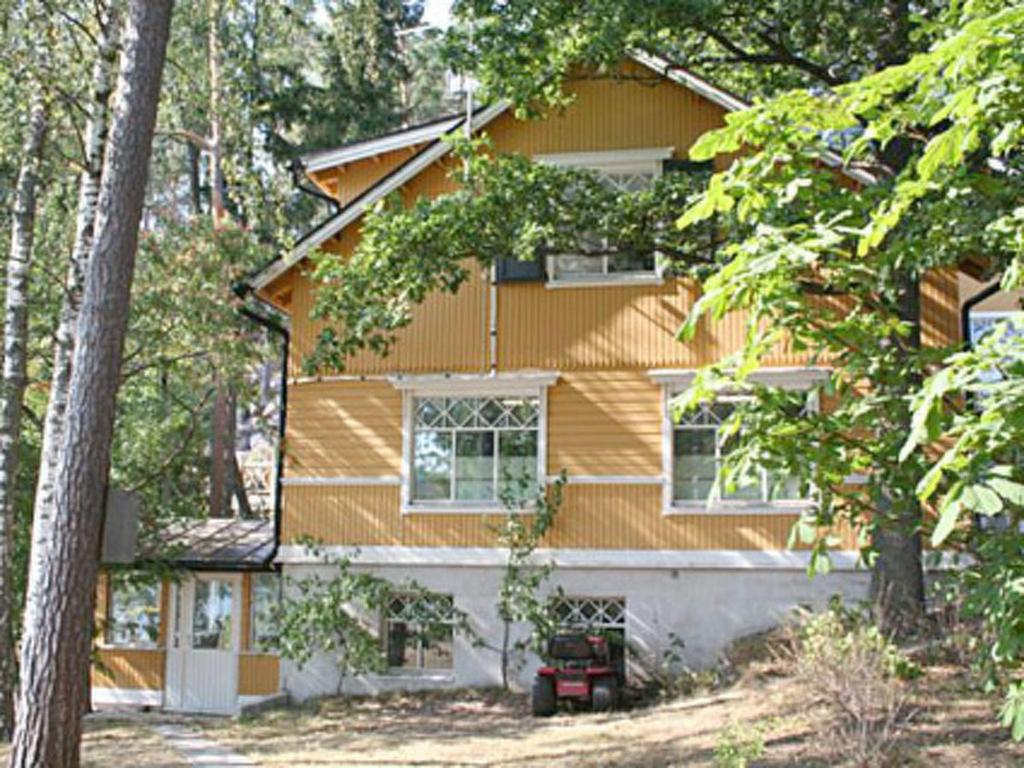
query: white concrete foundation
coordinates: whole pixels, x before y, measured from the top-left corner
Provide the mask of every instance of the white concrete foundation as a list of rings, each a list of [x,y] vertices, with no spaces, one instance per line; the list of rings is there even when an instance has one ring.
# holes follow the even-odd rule
[[[844,569],[811,579],[800,566],[770,568],[591,568],[585,567],[555,568],[547,585],[551,591],[560,586],[566,596],[624,598],[626,610],[626,642],[631,652],[630,669],[637,672],[658,664],[672,644],[673,635],[683,640],[683,663],[694,670],[714,663],[723,649],[736,638],[775,626],[799,606],[822,608],[832,595],[839,594],[850,602],[866,598],[869,574],[862,570]],[[490,646],[500,646],[502,627],[494,609],[501,576],[501,567],[469,565],[430,565],[357,565],[397,584],[412,580],[431,590],[454,595],[455,606],[466,613],[476,633]],[[456,636],[452,671],[368,676],[346,680],[341,690],[350,694],[444,687],[500,685],[500,657],[496,652],[474,645],[469,638]],[[339,677],[333,659],[319,655],[302,669],[282,659],[282,688],[297,700],[336,693]],[[331,579],[336,569],[328,565],[284,564],[285,579],[299,579],[316,573],[323,579]],[[530,657],[516,674],[519,687],[527,687],[539,660]],[[526,627],[517,627],[517,634],[526,633]]]

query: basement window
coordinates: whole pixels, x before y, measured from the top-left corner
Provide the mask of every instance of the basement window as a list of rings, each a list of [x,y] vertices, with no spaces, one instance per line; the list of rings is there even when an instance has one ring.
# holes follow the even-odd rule
[[[454,598],[450,595],[394,594],[388,601],[384,621],[385,652],[389,669],[394,671],[417,670],[449,670],[453,668],[454,627],[455,620]]]
[[[119,647],[156,648],[159,633],[160,611],[160,584],[152,578],[112,574],[108,581],[105,639],[108,645]]]

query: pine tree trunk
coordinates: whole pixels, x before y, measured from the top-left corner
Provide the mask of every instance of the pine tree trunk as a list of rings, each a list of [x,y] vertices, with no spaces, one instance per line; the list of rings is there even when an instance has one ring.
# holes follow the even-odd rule
[[[97,43],[97,58],[93,68],[89,118],[85,134],[84,169],[80,177],[75,236],[68,268],[67,283],[61,306],[54,342],[52,374],[45,418],[40,463],[34,507],[34,539],[37,543],[51,527],[49,516],[53,500],[53,483],[63,432],[70,379],[75,330],[81,299],[83,275],[91,251],[103,163],[104,148],[108,133],[109,103],[113,88],[113,76],[117,58],[120,18],[118,3],[109,3],[106,15],[101,20]]]
[[[16,485],[24,398],[27,380],[28,288],[33,247],[37,200],[36,190],[48,123],[47,107],[38,89],[31,104],[27,135],[23,146],[21,166],[16,185],[7,268],[3,334],[3,365],[0,383],[0,739],[9,740],[14,726],[14,694],[17,682],[17,672],[14,623],[15,599],[12,581],[13,571]]]
[[[81,727],[81,701],[90,655],[92,618],[115,407],[142,209],[171,13],[172,0],[131,0],[119,81],[95,227],[95,242],[85,275],[84,292],[77,328],[66,420],[54,485],[51,530],[42,542],[33,542],[21,658],[22,673],[18,701],[18,715],[10,764],[14,768],[78,768]]]

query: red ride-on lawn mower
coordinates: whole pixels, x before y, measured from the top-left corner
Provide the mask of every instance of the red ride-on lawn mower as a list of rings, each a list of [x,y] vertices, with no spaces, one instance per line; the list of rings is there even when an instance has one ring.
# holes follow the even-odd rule
[[[605,637],[582,634],[560,634],[552,638],[548,647],[548,666],[543,666],[537,671],[532,690],[532,712],[534,716],[549,716],[554,714],[560,701],[568,701],[576,704],[589,705],[593,711],[607,711],[618,704],[620,689],[620,673],[611,663],[608,641]]]

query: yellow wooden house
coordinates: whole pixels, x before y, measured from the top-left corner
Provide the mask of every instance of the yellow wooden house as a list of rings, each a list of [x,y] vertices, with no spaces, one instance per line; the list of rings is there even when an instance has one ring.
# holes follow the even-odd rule
[[[351,557],[355,565],[396,581],[412,578],[467,614],[476,631],[493,644],[501,628],[494,609],[503,558],[493,531],[502,477],[510,470],[543,482],[566,472],[564,502],[541,553],[554,567],[549,586],[562,590],[560,614],[568,625],[590,625],[621,633],[640,664],[656,662],[677,636],[689,665],[708,664],[731,638],[769,627],[798,605],[821,605],[834,593],[863,597],[869,576],[856,566],[855,542],[847,536],[828,577],[807,578],[808,552],[786,547],[792,524],[808,502],[796,493],[770,495],[768,483],[707,504],[719,450],[716,425],[731,405],[719,402],[677,424],[669,416],[668,401],[691,382],[695,369],[736,349],[744,332],[741,316],[703,325],[692,344],[674,338],[697,295],[693,282],[663,274],[656,259],[562,256],[519,269],[476,270],[458,294],[430,296],[386,357],[360,353],[334,375],[303,377],[302,361],[312,351],[319,325],[309,317],[316,296],[307,258],[319,249],[345,254],[359,241],[361,217],[374,203],[396,192],[409,201],[450,191],[452,160],[445,134],[467,131],[488,136],[496,152],[525,154],[540,162],[589,168],[624,188],[647,185],[743,102],[683,68],[637,53],[612,73],[570,81],[572,105],[539,120],[520,120],[502,103],[303,158],[308,180],[337,202],[337,212],[252,280],[253,294],[288,318],[290,334],[287,419],[275,564],[286,579],[332,571],[299,542],[313,538],[327,554]],[[230,710],[245,698],[285,692],[299,699],[336,690],[337,672],[327,657],[300,668],[253,652],[251,608],[260,577],[195,573],[188,588],[165,587],[156,601],[160,627],[149,654],[107,643],[102,654],[110,673],[96,674],[94,685],[107,699],[130,699],[125,690],[146,691],[153,703],[167,704],[174,643],[196,645],[198,637],[172,616],[196,616],[199,591],[221,590],[240,632],[232,647],[234,672],[212,684],[187,674],[175,701],[196,709]],[[390,630],[404,622],[399,599],[379,619],[391,671],[345,682],[350,692],[499,683],[499,657],[455,633],[426,644],[414,634]],[[961,290],[955,274],[937,272],[922,285],[923,340],[936,345],[956,343],[961,335]],[[805,389],[828,373],[781,349],[758,376],[767,383]]]

